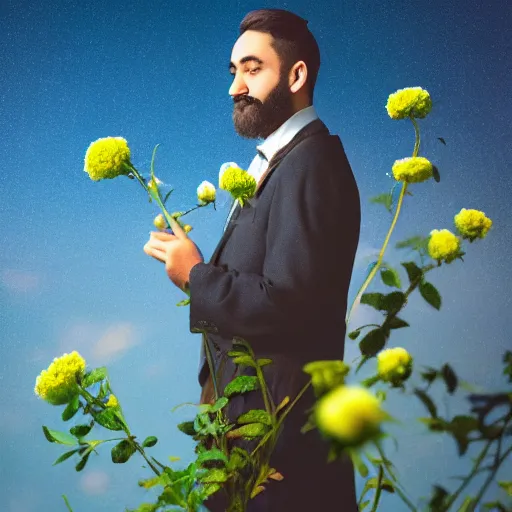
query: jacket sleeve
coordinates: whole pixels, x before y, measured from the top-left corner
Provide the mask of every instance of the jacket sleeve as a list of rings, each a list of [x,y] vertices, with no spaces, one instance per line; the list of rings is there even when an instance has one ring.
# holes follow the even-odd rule
[[[228,338],[237,336],[247,339],[300,332],[312,318],[317,318],[333,303],[340,304],[340,293],[346,297],[359,236],[360,222],[359,193],[349,164],[317,166],[313,168],[295,158],[279,175],[270,210],[266,243],[266,253],[262,275],[244,273],[205,263],[196,264],[190,272],[190,331],[206,330]],[[337,313],[344,317],[345,311]],[[333,295],[339,298],[333,301]]]

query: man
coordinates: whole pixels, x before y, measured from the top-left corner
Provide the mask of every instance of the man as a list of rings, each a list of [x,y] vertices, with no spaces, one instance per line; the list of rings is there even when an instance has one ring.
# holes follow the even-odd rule
[[[250,343],[258,358],[268,357],[274,362],[263,369],[275,405],[288,395],[292,401],[309,379],[301,369],[307,361],[343,358],[347,296],[360,230],[360,206],[358,189],[339,137],[332,135],[318,117],[312,104],[314,87],[320,63],[319,50],[305,20],[287,11],[270,9],[250,12],[241,23],[240,35],[232,50],[230,69],[233,79],[229,92],[234,101],[233,119],[236,131],[243,137],[265,139],[249,169],[259,183],[252,202],[234,208],[224,233],[209,263],[205,263],[194,244],[179,227],[174,234],[153,233],[145,248],[146,253],[165,263],[168,276],[179,288],[190,288],[190,326],[192,332],[206,331],[220,393],[237,374],[254,375],[254,369],[235,366],[227,355],[234,336],[241,337]],[[353,467],[348,459],[327,464],[327,444],[316,430],[301,435],[300,430],[308,418],[304,411],[316,402],[310,387],[286,419],[270,464],[285,476],[281,482],[271,481],[264,491],[249,502],[247,511],[307,511],[336,510],[357,511]],[[256,391],[231,398],[227,413],[231,421],[249,409],[264,408],[261,393]],[[213,401],[213,385],[203,350],[199,377],[203,403]],[[226,504],[218,492],[204,504],[213,512],[225,511]]]

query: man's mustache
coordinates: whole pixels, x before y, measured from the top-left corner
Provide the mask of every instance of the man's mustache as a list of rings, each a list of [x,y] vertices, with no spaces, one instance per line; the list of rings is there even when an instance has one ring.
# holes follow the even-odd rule
[[[249,96],[239,96],[233,98],[235,105],[243,106],[253,104],[257,104],[261,103],[260,101],[253,97]]]

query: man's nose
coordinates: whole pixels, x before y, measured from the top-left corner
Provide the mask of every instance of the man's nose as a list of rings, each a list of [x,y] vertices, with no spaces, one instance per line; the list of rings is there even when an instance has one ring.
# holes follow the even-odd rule
[[[242,94],[246,94],[249,93],[248,88],[243,79],[240,75],[236,74],[231,85],[228,92],[229,94],[232,98],[238,96]]]

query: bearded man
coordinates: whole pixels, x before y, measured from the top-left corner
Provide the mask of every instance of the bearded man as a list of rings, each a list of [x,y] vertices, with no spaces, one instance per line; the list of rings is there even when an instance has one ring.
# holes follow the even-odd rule
[[[248,170],[256,179],[257,187],[253,200],[242,207],[234,202],[222,237],[209,262],[205,262],[196,246],[180,228],[173,234],[153,233],[145,247],[146,253],[165,263],[167,275],[176,286],[190,290],[190,330],[206,332],[221,395],[227,383],[238,375],[254,375],[254,369],[235,365],[227,354],[232,348],[233,337],[240,337],[249,342],[258,358],[271,358],[273,363],[262,368],[274,403],[278,404],[288,395],[292,401],[310,378],[301,369],[307,361],[343,358],[347,296],[360,232],[360,199],[357,185],[339,137],[330,133],[313,108],[313,94],[320,63],[318,46],[304,19],[288,11],[266,9],[249,12],[241,22],[240,35],[233,48],[229,68],[234,79],[228,92],[234,101],[233,121],[237,133],[243,137],[264,139]],[[281,482],[272,481],[248,505],[247,512],[313,512],[326,510],[357,511],[353,465],[347,457],[327,464],[328,445],[316,429],[303,434],[299,430],[308,418],[304,412],[316,402],[311,386],[288,414],[270,464],[285,477]],[[260,390],[232,397],[226,411],[231,422],[247,410],[264,408]],[[202,349],[198,380],[202,388],[201,403],[212,403],[214,398],[212,378]],[[222,493],[216,493],[204,504],[213,512],[226,511],[226,503]],[[253,447],[255,442],[243,442],[239,446]]]

